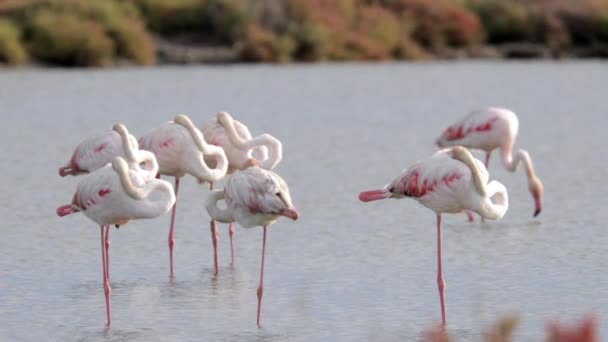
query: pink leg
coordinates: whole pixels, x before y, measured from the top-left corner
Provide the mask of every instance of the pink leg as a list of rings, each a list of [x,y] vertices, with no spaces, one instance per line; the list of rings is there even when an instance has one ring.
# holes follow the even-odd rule
[[[219,235],[217,229],[217,225],[215,221],[216,220],[211,220],[210,225],[211,237],[214,250],[214,275],[218,275],[219,271],[219,265],[218,254],[217,250],[219,239]]]
[[[263,236],[262,261],[261,262],[260,281],[259,286],[257,290],[258,303],[257,318],[257,323],[258,327],[260,327],[261,305],[263,294],[263,283],[264,269],[265,253],[265,249],[267,232],[267,228],[266,226],[264,227]]]
[[[176,201],[173,207],[171,218],[170,230],[168,238],[168,242],[170,253],[170,276],[172,277],[174,276],[173,257],[173,252],[175,243],[174,234],[174,227],[176,211],[177,203],[177,199],[179,184],[179,179],[177,176],[175,179],[175,191]]]
[[[214,187],[213,182],[210,182],[209,185],[210,192],[211,191],[215,188]]]
[[[108,278],[106,247],[104,236],[104,227],[100,225],[101,239],[102,261],[103,280],[103,284],[106,302],[107,321],[106,325],[109,327],[111,323],[111,311],[109,298],[111,293],[111,289]]]
[[[109,236],[110,230],[110,226],[106,226],[105,231],[105,247],[106,273],[109,282],[110,273],[109,258],[109,249],[111,241],[110,240]]]
[[[487,170],[489,166],[489,163],[491,152],[486,152],[485,164],[484,164],[486,168]]]
[[[231,266],[234,266],[234,247],[233,242],[234,228],[233,223],[230,223],[229,226],[230,245],[231,251]]]
[[[437,248],[438,263],[437,280],[440,297],[441,306],[442,320],[443,325],[447,324],[446,323],[446,317],[445,306],[444,293],[445,283],[442,274],[442,249],[441,226],[441,215],[437,214]]]
[[[474,213],[472,211],[468,210],[465,211],[465,212],[468,218],[469,223],[470,222],[474,222],[475,218]]]

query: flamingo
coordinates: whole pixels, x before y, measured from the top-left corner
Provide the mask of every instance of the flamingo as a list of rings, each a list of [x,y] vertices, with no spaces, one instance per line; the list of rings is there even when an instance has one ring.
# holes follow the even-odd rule
[[[216,119],[206,123],[201,130],[204,136],[211,144],[222,147],[228,159],[228,175],[243,168],[248,160],[254,157],[259,161],[259,166],[264,169],[271,170],[275,168],[282,159],[282,145],[280,141],[269,134],[263,134],[253,138],[247,126],[237,120],[233,119],[231,115],[226,112],[217,112]],[[233,241],[234,231],[233,223],[229,223],[229,230],[231,253],[231,265],[234,265],[234,245]],[[213,166],[214,161],[206,157],[206,162]],[[213,183],[210,183],[210,190],[213,190]]]
[[[111,131],[101,133],[86,139],[79,144],[73,153],[71,158],[67,165],[60,168],[59,173],[62,178],[68,175],[78,175],[88,173],[105,166],[111,162],[114,157],[119,156],[125,158],[130,164],[135,158],[134,153],[140,153],[137,140],[131,135],[123,124],[118,123],[113,126]],[[143,158],[144,164],[140,167],[146,172],[144,178],[148,180],[156,176],[158,166],[155,158]]]
[[[206,210],[213,219],[225,223],[237,222],[242,226],[246,228],[258,226],[263,226],[263,239],[260,278],[260,282],[257,291],[258,302],[257,317],[257,325],[260,326],[261,304],[263,292],[264,261],[267,232],[268,227],[276,221],[281,215],[294,220],[299,219],[299,214],[292,203],[288,187],[284,180],[274,172],[259,168],[257,161],[249,161],[244,165],[245,169],[233,173],[228,179],[224,189],[213,190],[209,195],[205,203]],[[221,209],[217,206],[217,202],[223,199],[226,204],[226,209]]]
[[[79,182],[71,204],[63,205],[57,209],[57,214],[61,217],[74,213],[81,212],[100,226],[102,256],[103,284],[106,302],[107,326],[111,326],[111,318],[110,299],[111,289],[109,281],[109,246],[108,242],[110,225],[120,226],[125,224],[130,220],[150,218],[155,218],[168,212],[175,201],[175,196],[171,184],[165,181],[156,179],[145,181],[144,176],[132,171],[126,161],[120,157],[115,157],[110,164],[93,172]],[[137,182],[132,181],[135,176]]]
[[[472,112],[459,121],[447,128],[435,142],[441,148],[458,145],[474,149],[480,149],[486,152],[485,167],[488,168],[491,153],[495,149],[500,149],[504,167],[511,172],[516,172],[521,162],[523,162],[528,180],[528,187],[535,203],[534,218],[542,211],[543,183],[536,175],[530,155],[526,150],[518,149],[513,156],[513,148],[518,131],[519,124],[518,119],[513,111],[503,108],[486,108]],[[472,216],[468,215],[471,221]]]
[[[442,275],[441,246],[441,213],[457,213],[467,210],[472,210],[484,218],[494,220],[502,218],[508,209],[508,196],[506,188],[500,183],[496,181],[488,182],[489,176],[487,171],[481,162],[473,157],[466,148],[458,146],[448,149],[444,149],[437,152],[429,158],[417,162],[402,173],[383,189],[361,192],[359,196],[360,201],[366,202],[390,198],[396,198],[411,197],[436,213],[437,223],[437,255],[438,261],[437,280],[440,298],[443,325],[446,321],[444,294],[445,283]],[[496,203],[491,200],[492,196],[496,196]]]
[[[180,177],[189,174],[196,178],[199,183],[210,182],[216,182],[225,176],[228,166],[228,162],[224,151],[219,147],[207,144],[201,132],[197,129],[186,115],[176,115],[174,121],[166,123],[141,137],[139,143],[142,148],[153,152],[158,161],[160,174],[175,177],[175,194],[177,198]],[[170,276],[174,277],[173,252],[175,243],[174,234],[174,226],[177,201],[172,211],[168,241],[170,256]],[[215,274],[218,275],[217,232],[213,223],[211,229],[212,240],[214,247],[214,254]],[[209,167],[203,158],[207,156],[213,158],[215,162],[214,166]]]

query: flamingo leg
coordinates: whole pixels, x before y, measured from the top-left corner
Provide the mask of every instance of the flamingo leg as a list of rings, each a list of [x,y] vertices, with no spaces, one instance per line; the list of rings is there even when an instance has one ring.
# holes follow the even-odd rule
[[[109,298],[111,293],[111,289],[108,278],[107,268],[107,264],[106,248],[104,234],[104,226],[100,226],[101,240],[102,261],[103,281],[104,292],[105,294],[106,305],[107,321],[106,326],[110,327],[111,321],[111,311]]]
[[[489,164],[491,153],[492,152],[486,152],[486,155],[484,164],[486,168],[488,171],[489,173]],[[481,222],[484,223],[485,221],[485,220],[482,216],[481,218]]]
[[[267,233],[267,226],[264,226],[263,234],[263,238],[262,257],[261,262],[260,281],[259,286],[257,290],[258,303],[257,316],[257,323],[258,327],[262,327],[260,325],[261,309],[261,305],[263,294],[263,283],[264,269],[265,253],[265,249]]]
[[[176,211],[177,203],[177,198],[179,186],[179,179],[177,176],[175,179],[175,193],[176,201],[173,206],[172,213],[171,217],[170,230],[168,238],[168,243],[170,254],[170,276],[173,277],[174,275],[173,256],[173,252],[175,243],[174,234],[174,227]]]
[[[441,225],[441,215],[437,213],[437,255],[438,259],[437,282],[439,291],[441,306],[442,320],[442,324],[445,325],[446,323],[446,318],[445,303],[444,294],[445,282],[442,275],[442,248]]]
[[[219,261],[217,249],[219,240],[219,235],[217,229],[217,225],[215,220],[211,220],[210,225],[211,237],[214,250],[214,275],[218,275],[219,271]]]
[[[233,223],[230,223],[229,226],[230,245],[231,253],[231,266],[234,266],[234,243],[233,245],[234,228]]]
[[[109,281],[110,274],[109,253],[109,249],[111,242],[109,237],[110,233],[110,226],[106,226],[105,231],[105,249],[106,275],[108,279],[108,283]]]
[[[474,213],[472,211],[468,210],[465,211],[465,212],[468,218],[469,223],[470,222],[474,222],[475,218]]]

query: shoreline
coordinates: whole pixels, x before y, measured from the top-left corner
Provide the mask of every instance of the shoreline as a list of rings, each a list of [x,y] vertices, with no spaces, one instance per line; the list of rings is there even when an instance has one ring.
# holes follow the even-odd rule
[[[481,45],[465,48],[444,48],[440,54],[429,55],[428,58],[414,59],[366,59],[303,61],[295,60],[287,62],[256,62],[246,61],[239,58],[236,49],[225,46],[219,46],[192,44],[182,44],[161,38],[155,38],[157,60],[155,64],[143,66],[128,60],[116,60],[113,64],[100,67],[80,66],[65,66],[49,64],[34,60],[18,66],[0,63],[0,70],[41,69],[114,69],[137,67],[172,66],[192,66],[197,65],[206,66],[251,65],[304,65],[327,64],[352,64],[410,63],[473,61],[585,61],[589,60],[602,61],[608,59],[608,44],[600,44],[596,46],[575,48],[557,53],[552,52],[550,48],[542,44],[528,43],[512,43],[497,45]]]

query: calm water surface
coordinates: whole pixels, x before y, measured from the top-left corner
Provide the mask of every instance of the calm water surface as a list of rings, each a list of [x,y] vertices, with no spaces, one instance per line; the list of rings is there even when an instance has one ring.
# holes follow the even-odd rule
[[[608,285],[606,182],[608,159],[605,134],[608,127],[607,64],[592,62],[497,63],[489,62],[359,65],[182,67],[104,70],[22,70],[0,72],[0,111],[2,119],[0,174],[2,178],[0,260],[0,341],[56,341],[332,341],[337,340],[414,341],[441,316],[436,282],[435,219],[432,212],[411,200],[364,203],[357,201],[359,191],[384,185],[409,164],[434,152],[433,140],[447,124],[475,108],[493,104],[512,108],[520,117],[519,147],[529,149],[546,190],[544,212],[532,219],[533,205],[523,173],[506,173],[493,155],[490,174],[509,188],[510,209],[501,222],[467,223],[465,215],[449,215],[444,218],[444,271],[449,331],[461,341],[478,341],[485,328],[507,313],[521,316],[516,341],[539,341],[547,319],[577,320],[587,311],[600,314],[602,336],[608,336]],[[81,214],[58,219],[54,210],[70,200],[78,179],[58,177],[57,172],[81,139],[121,121],[138,136],[180,113],[188,113],[200,126],[219,110],[227,110],[247,124],[255,135],[267,131],[284,142],[284,158],[276,171],[286,179],[302,218],[297,222],[280,219],[269,232],[262,329],[255,326],[256,300],[262,229],[236,229],[236,266],[231,269],[227,227],[220,227],[220,275],[214,278],[208,217],[201,204],[208,190],[188,177],[181,183],[176,232],[176,279],[169,280],[167,238],[169,215],[112,229],[111,263],[113,328],[105,331],[99,229]]]

